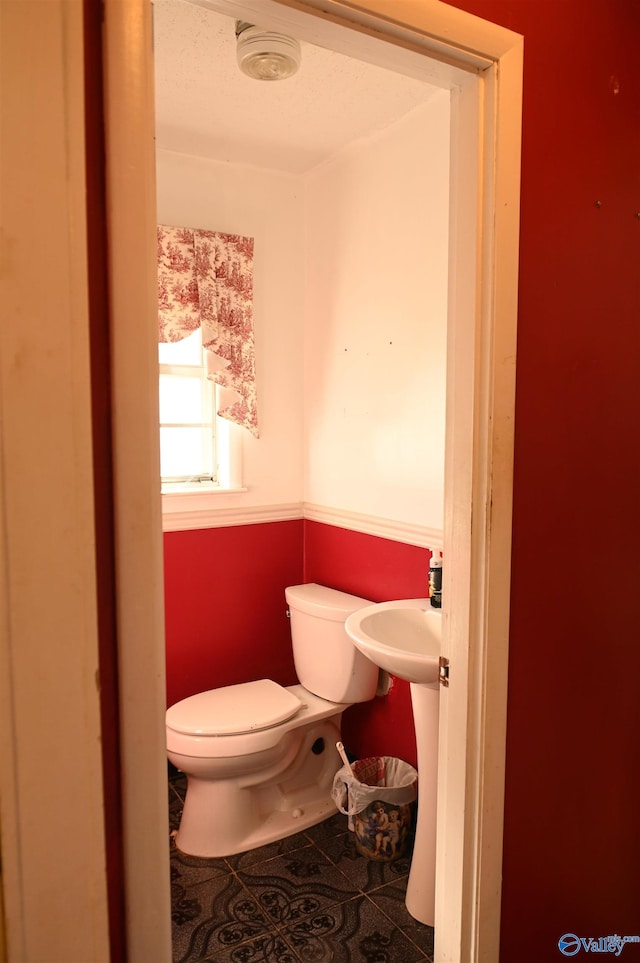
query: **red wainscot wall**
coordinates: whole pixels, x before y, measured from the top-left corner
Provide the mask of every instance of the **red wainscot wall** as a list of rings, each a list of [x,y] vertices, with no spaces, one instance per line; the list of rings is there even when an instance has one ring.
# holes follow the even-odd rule
[[[164,533],[166,659],[167,673],[167,704],[171,705],[188,696],[207,689],[269,677],[285,686],[296,682],[290,640],[289,621],[286,616],[285,587],[302,582],[303,521],[290,521]]]
[[[304,524],[304,582],[317,582],[376,602],[404,598],[427,597],[430,550],[395,541],[306,520]],[[409,686],[405,681],[393,678],[390,693],[371,702],[352,706],[343,716],[342,736],[347,750],[360,759],[370,755],[387,755],[397,757],[416,766],[416,746]]]
[[[427,596],[429,550],[320,523],[294,521],[168,533],[164,535],[167,690],[167,705],[206,689],[266,677],[288,686],[296,681],[284,594],[285,586],[313,581],[374,601]],[[347,749],[357,757],[378,754],[395,756],[416,765],[416,747],[409,687],[403,680],[393,679],[390,693],[369,703],[351,707],[343,717],[343,740]]]

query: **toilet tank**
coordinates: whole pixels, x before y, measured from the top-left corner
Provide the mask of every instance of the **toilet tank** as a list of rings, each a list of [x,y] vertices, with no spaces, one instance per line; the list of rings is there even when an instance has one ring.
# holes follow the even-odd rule
[[[353,612],[372,603],[367,600],[314,583],[285,588],[285,596],[289,607],[294,661],[299,682],[313,694],[337,703],[366,702],[376,694],[379,669],[357,649],[345,630],[345,619]]]

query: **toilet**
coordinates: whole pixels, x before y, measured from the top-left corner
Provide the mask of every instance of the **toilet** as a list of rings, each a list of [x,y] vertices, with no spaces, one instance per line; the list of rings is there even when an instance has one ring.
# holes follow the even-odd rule
[[[202,857],[220,857],[240,853],[293,834],[324,820],[337,810],[330,796],[334,774],[343,765],[337,750],[342,714],[351,704],[371,700],[377,692],[379,669],[355,648],[343,626],[348,615],[371,602],[315,583],[286,587],[285,595],[289,610],[294,662],[299,683],[286,688],[266,679],[210,690],[187,698],[168,708],[166,715],[167,751],[170,762],[187,775],[187,793],[175,845],[184,853]]]

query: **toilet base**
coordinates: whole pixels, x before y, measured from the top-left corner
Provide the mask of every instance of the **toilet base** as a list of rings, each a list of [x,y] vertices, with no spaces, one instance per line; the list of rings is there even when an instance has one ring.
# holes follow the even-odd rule
[[[287,754],[273,763],[273,769],[221,779],[188,772],[188,765],[183,766],[187,776],[187,790],[181,822],[175,840],[177,848],[185,854],[202,857],[225,857],[250,850],[297,833],[330,817],[336,810],[331,795],[334,775],[342,763],[335,744],[340,738],[339,727],[328,719],[298,732],[302,741],[293,738]],[[171,761],[180,768],[180,758],[170,752]],[[325,747],[321,753],[314,751],[321,739]]]
[[[295,834],[324,821],[336,813],[336,807],[330,799],[317,802],[304,808],[298,808],[290,812],[278,812],[270,814],[252,833],[234,845],[232,851],[227,851],[228,847],[215,845],[203,846],[201,839],[191,839],[189,831],[182,828],[176,833],[175,842],[177,849],[188,855],[203,857],[224,857],[252,850]]]

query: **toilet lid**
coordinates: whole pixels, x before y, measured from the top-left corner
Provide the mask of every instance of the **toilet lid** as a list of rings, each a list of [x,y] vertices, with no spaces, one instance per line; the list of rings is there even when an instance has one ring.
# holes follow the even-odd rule
[[[169,708],[166,715],[167,726],[176,731],[187,734],[209,736],[239,734],[274,726],[292,717],[300,708],[302,703],[295,695],[271,680],[260,680],[207,691],[187,698]]]

